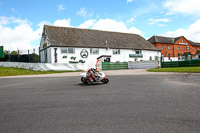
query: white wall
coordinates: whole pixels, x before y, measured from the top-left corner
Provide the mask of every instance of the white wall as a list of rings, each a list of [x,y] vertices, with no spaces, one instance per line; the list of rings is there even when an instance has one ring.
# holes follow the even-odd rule
[[[178,61],[178,57],[170,57],[170,60],[169,59],[168,57],[164,57],[164,61],[174,61]]]
[[[75,53],[73,54],[65,54],[61,53],[61,48],[57,48],[57,63],[69,63],[69,61],[74,61],[74,60],[71,59],[72,56],[76,57],[76,59],[75,61],[83,60],[88,64],[94,66],[98,57],[102,55],[110,55],[111,57],[111,62],[115,62],[118,61],[122,62],[135,61],[135,58],[131,58],[130,59],[129,54],[135,54],[135,52],[134,50],[122,49],[120,50],[120,54],[118,55],[113,54],[113,49],[99,49],[99,54],[90,54],[90,48],[75,48]],[[152,60],[155,60],[155,56],[161,56],[161,53],[158,51],[156,51],[142,50],[143,58],[138,58],[137,61],[145,61],[150,60],[150,55],[152,58]],[[52,47],[47,49],[48,55],[48,63],[55,63],[54,48],[56,47]],[[87,58],[82,58],[80,54],[83,49],[87,50],[89,54]],[[44,59],[44,53],[41,52],[41,63]],[[67,56],[67,58],[63,58],[63,56]]]
[[[79,63],[75,64],[65,63],[29,63],[13,62],[0,62],[0,67],[12,67],[21,68],[37,71],[48,71],[52,70],[59,71],[75,71],[80,70],[87,71],[88,69],[92,67],[93,66],[91,66],[87,64]]]

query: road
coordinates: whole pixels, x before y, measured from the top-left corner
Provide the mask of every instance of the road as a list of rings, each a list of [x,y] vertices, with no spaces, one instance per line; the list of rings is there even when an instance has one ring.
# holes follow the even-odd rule
[[[108,75],[110,82],[109,84],[103,84],[85,85],[80,82],[80,77],[76,76],[37,77],[7,78],[0,79],[0,132],[3,133],[83,133],[165,133],[200,133],[200,74],[170,74],[156,74],[133,75],[122,75],[120,76]]]

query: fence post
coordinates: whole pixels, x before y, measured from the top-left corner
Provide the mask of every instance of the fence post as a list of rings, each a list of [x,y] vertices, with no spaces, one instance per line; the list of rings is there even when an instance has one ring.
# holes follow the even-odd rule
[[[29,55],[29,49],[28,52],[28,62],[30,62]]]
[[[163,65],[162,67],[163,56],[161,56],[160,61],[160,66],[162,69]]]
[[[19,61],[19,49],[18,51],[18,63]]]

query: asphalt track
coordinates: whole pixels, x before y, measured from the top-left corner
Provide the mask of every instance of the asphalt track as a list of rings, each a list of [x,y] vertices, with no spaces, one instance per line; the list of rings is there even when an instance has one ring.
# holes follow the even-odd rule
[[[72,76],[61,75],[41,77],[41,76],[9,78],[0,78],[0,133],[84,133],[165,133],[200,133],[200,74],[190,74],[186,73],[182,74],[176,73],[164,73],[138,74],[132,75],[130,74],[118,75],[112,74],[107,76],[111,81],[107,84],[97,83],[93,85],[85,85],[80,82],[80,77],[76,75]]]

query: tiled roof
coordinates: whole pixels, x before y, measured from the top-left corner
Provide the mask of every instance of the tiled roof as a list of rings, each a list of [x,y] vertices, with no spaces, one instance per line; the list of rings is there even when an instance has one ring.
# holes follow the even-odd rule
[[[153,36],[147,40],[151,43],[159,43],[174,44],[178,39],[182,38],[180,37],[172,38],[170,37],[156,36]],[[199,44],[194,42],[190,40],[188,40],[192,46],[200,46]]]
[[[153,36],[147,40],[152,43],[162,43],[173,44],[175,39],[173,38],[167,37],[157,36]]]
[[[188,40],[192,46],[200,46],[199,44],[194,42],[190,40]]]
[[[84,29],[75,28],[67,27],[61,27],[51,26],[45,25],[44,27],[48,36],[49,41],[51,46],[68,47],[84,47],[95,48],[99,48],[128,49],[137,49],[152,50],[156,50],[161,51],[139,35],[135,34],[122,33],[116,32],[112,32],[96,30]]]

